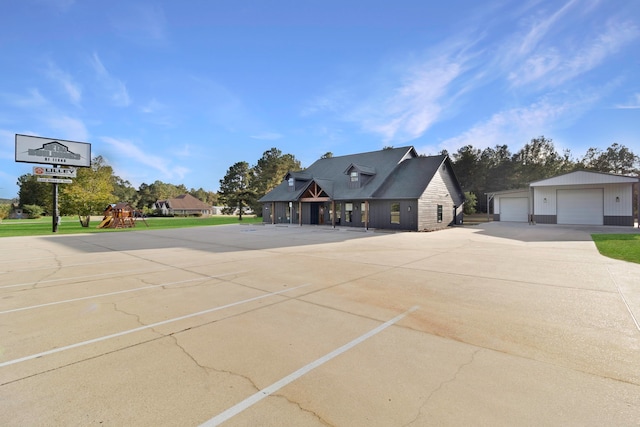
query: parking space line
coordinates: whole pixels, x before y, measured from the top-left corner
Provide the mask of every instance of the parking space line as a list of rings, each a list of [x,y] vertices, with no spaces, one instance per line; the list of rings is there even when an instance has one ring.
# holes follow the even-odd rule
[[[4,311],[0,311],[0,315],[33,309],[56,305],[61,304],[102,297],[149,289],[185,283],[212,278],[217,278],[241,273],[245,271],[240,271],[213,276],[203,276],[196,278],[179,281],[147,286],[124,290],[88,296],[65,300],[58,301],[25,307],[12,309]]]
[[[407,311],[382,324],[357,338],[320,358],[310,363],[249,397],[228,409],[202,424],[201,427],[214,427],[226,421],[267,397],[316,368],[338,356],[364,341],[396,323],[405,317],[410,313],[417,310],[419,306],[414,306]]]
[[[311,285],[308,283],[291,288],[265,294],[255,297],[220,306],[194,313],[166,320],[124,331],[65,346],[19,358],[0,363],[0,368],[11,365],[35,359],[41,357],[99,342],[133,333],[163,325],[210,313],[243,304],[285,293]]]
[[[151,272],[151,273],[164,271],[166,270],[154,270],[149,268],[147,269],[121,270],[119,271],[102,273],[98,274],[91,275],[77,276],[72,277],[64,278],[53,279],[16,284],[0,286],[0,289],[12,288],[15,287],[26,286],[41,285],[41,284],[57,282],[68,280],[72,284],[74,283],[73,280],[82,279],[88,279],[109,276],[118,275],[122,275],[125,273],[132,273]]]

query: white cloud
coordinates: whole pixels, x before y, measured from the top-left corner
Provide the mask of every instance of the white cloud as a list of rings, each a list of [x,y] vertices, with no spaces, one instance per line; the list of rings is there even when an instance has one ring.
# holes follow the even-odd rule
[[[635,93],[631,98],[629,102],[625,104],[618,104],[613,108],[620,109],[640,109],[640,93]]]
[[[174,174],[176,179],[184,179],[184,178],[190,171],[190,169],[185,167],[179,166],[175,166],[177,167],[172,168],[173,174]]]
[[[570,0],[563,6],[554,13],[544,19],[535,22],[521,40],[510,53],[510,56],[514,54],[521,57],[529,55],[541,42],[547,35],[555,24],[559,22],[562,17],[570,10],[577,1],[578,0]]]
[[[443,141],[437,146],[424,146],[418,151],[433,153],[445,149],[451,153],[466,145],[471,145],[477,148],[483,148],[506,144],[512,147],[529,140],[533,137],[546,133],[558,126],[560,122],[571,119],[599,99],[600,95],[596,93],[589,93],[582,95],[576,94],[572,97],[565,97],[566,101],[558,101],[548,98],[542,99],[527,106],[514,108],[495,113],[487,121],[479,123],[460,135]]]
[[[188,144],[184,144],[184,146],[179,150],[175,150],[174,152],[176,157],[190,157],[191,155],[191,146]]]
[[[584,42],[581,47],[571,46],[549,46],[534,52],[521,63],[514,72],[509,74],[509,79],[514,86],[519,86],[534,83],[544,87],[555,87],[591,70],[606,62],[607,58],[619,52],[622,47],[637,38],[640,33],[636,26],[627,22],[610,22],[603,32]]]
[[[27,95],[3,94],[3,98],[10,104],[16,107],[21,108],[33,109],[36,108],[44,107],[50,104],[48,100],[40,93],[38,89],[32,88],[27,91],[28,93]]]
[[[65,72],[60,69],[53,63],[49,61],[47,74],[50,78],[60,84],[66,93],[70,100],[74,105],[79,105],[82,97],[82,91],[80,87],[72,78],[69,74]]]
[[[131,101],[125,84],[120,80],[110,75],[110,74],[100,59],[97,53],[94,52],[91,59],[91,63],[96,73],[98,81],[102,84],[104,90],[108,92],[113,105],[121,107],[126,107],[130,105]]]
[[[45,117],[44,120],[49,126],[53,130],[57,131],[56,136],[59,136],[65,139],[82,142],[87,142],[89,138],[89,133],[81,120],[62,115],[61,116],[55,115],[53,116]]]
[[[167,107],[163,104],[156,100],[158,99],[152,98],[148,103],[144,105],[140,108],[141,112],[145,113],[146,114],[150,114],[159,112],[165,109]]]
[[[128,140],[109,137],[101,137],[100,139],[114,149],[118,153],[126,153],[127,160],[147,167],[156,170],[162,174],[164,179],[183,178],[190,169],[176,165],[170,165],[166,157],[162,157],[143,150],[136,144]]]
[[[271,132],[263,132],[255,135],[251,135],[250,138],[254,139],[263,140],[277,140],[282,138],[283,136],[282,134]]]
[[[444,108],[450,101],[449,97],[453,91],[452,84],[464,73],[466,59],[458,57],[453,54],[447,54],[426,61],[409,69],[408,73],[402,77],[401,82],[394,90],[392,94],[379,101],[374,101],[361,106],[353,113],[353,117],[358,120],[365,131],[379,134],[385,142],[396,141],[404,142],[420,137],[439,119]]]
[[[124,5],[123,9],[117,10],[111,19],[111,24],[114,28],[117,34],[136,43],[144,45],[162,43],[166,42],[167,38],[167,22],[164,11],[158,4],[152,3],[144,4],[131,2]]]
[[[326,112],[334,113],[342,111],[349,103],[349,96],[346,90],[335,90],[327,94],[312,99],[302,110],[300,114],[304,117],[313,115],[317,113]]]
[[[15,133],[4,129],[0,129],[0,159],[4,159],[14,161],[15,159]]]

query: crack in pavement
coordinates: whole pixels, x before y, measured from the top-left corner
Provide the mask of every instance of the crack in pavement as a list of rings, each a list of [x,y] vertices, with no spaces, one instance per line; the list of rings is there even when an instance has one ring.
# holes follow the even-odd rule
[[[179,343],[177,335],[178,332],[165,335],[168,338],[172,338],[175,344],[196,366],[201,369],[207,374],[211,371],[218,373],[227,374],[236,377],[240,378],[246,381],[258,392],[259,388],[254,382],[251,378],[245,375],[227,370],[201,364],[200,362]],[[178,331],[183,332],[185,331]]]
[[[286,396],[281,394],[273,394],[270,396],[283,399],[292,404],[298,407],[300,410],[313,416],[320,422],[324,425],[331,427],[336,427],[324,419],[318,414],[312,410],[304,407],[298,402],[294,401],[290,399]]]
[[[420,417],[421,417],[423,408],[427,405],[433,396],[438,392],[445,386],[455,381],[462,370],[464,368],[470,365],[474,362],[476,355],[484,349],[478,348],[472,352],[470,360],[460,365],[452,377],[447,380],[443,381],[434,389],[433,389],[425,399],[425,400],[418,410],[415,418],[404,425],[405,427],[412,425],[417,422]]]

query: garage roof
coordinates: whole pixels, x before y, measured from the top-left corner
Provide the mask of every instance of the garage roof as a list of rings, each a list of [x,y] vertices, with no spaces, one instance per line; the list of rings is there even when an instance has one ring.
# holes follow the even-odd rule
[[[627,176],[585,171],[577,171],[530,183],[530,187],[552,186],[590,184],[608,184],[631,183],[635,183],[639,181],[639,178]]]

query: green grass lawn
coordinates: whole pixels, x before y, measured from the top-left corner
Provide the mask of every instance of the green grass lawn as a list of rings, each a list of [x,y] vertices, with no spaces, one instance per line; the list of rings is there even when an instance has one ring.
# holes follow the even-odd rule
[[[602,255],[616,259],[637,263],[640,263],[640,235],[636,234],[592,234],[592,237],[599,251]]]
[[[146,224],[140,220],[136,221],[136,227],[132,228],[110,229],[98,229],[97,227],[100,221],[91,221],[89,227],[82,227],[77,217],[63,217],[56,233],[52,232],[52,217],[47,217],[32,219],[10,220],[6,219],[0,222],[0,237],[28,236],[62,234],[120,232],[124,232],[140,230],[161,229],[207,226],[229,224],[253,224],[262,222],[262,218],[251,216],[243,216],[243,220],[239,222],[237,216],[220,215],[203,218],[192,217],[154,218],[146,218]]]

